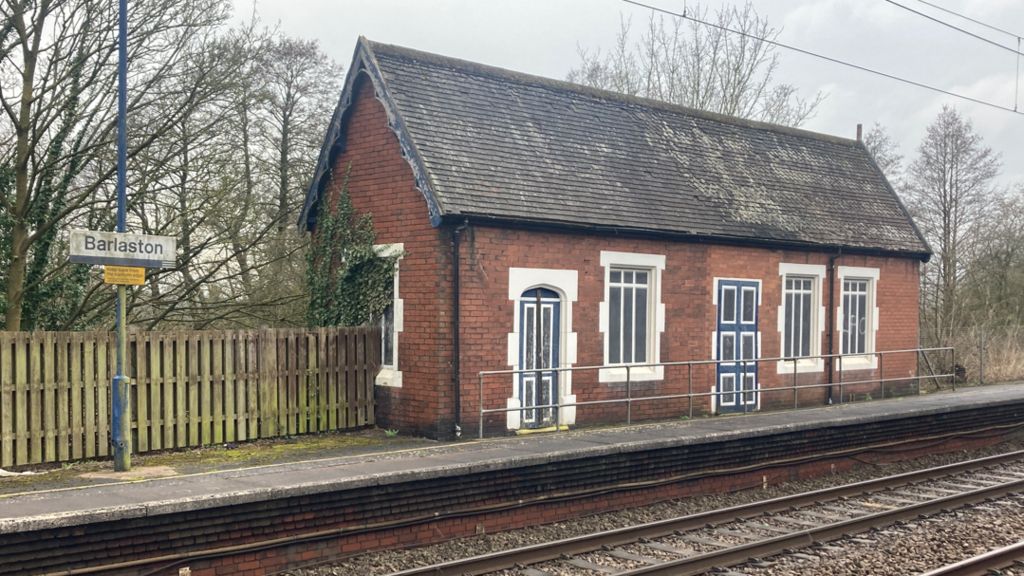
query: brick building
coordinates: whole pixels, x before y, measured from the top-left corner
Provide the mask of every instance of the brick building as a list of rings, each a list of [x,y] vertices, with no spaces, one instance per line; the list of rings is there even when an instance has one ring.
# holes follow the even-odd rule
[[[486,417],[489,428],[511,430],[623,420],[625,404],[566,405],[557,410],[527,408],[634,396],[660,396],[698,392],[697,413],[752,410],[784,404],[835,401],[878,390],[877,384],[846,385],[843,398],[834,395],[838,383],[911,377],[917,369],[916,354],[879,355],[875,352],[917,348],[919,265],[931,251],[866,149],[857,141],[687,109],[360,39],[300,219],[300,227],[315,233],[318,204],[335,197],[350,166],[349,192],[357,211],[372,213],[380,250],[400,252],[391,305],[384,320],[384,366],[377,380],[377,420],[381,425],[442,438],[478,423],[481,394],[485,408],[522,408]],[[633,402],[632,418],[688,415],[686,399]],[[480,380],[481,370],[530,369],[531,373],[492,375]],[[692,366],[664,364],[695,359],[720,362]],[[773,394],[772,389],[795,384],[807,387]],[[550,367],[600,367],[556,373]]]

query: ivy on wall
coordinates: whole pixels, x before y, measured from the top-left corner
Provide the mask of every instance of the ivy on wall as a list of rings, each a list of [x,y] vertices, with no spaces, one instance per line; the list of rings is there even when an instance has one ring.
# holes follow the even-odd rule
[[[311,326],[355,326],[367,324],[380,317],[393,298],[392,290],[395,265],[401,254],[379,255],[374,249],[376,236],[370,214],[357,215],[352,205],[348,190],[351,168],[349,164],[333,211],[328,198],[324,198],[319,204],[315,230],[307,260],[307,281],[310,297],[306,322]]]

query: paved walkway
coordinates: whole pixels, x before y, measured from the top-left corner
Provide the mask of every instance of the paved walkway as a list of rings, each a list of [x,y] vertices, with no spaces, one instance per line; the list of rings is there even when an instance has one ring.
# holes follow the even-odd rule
[[[999,385],[914,397],[786,411],[629,426],[516,437],[443,443],[397,450],[386,444],[381,448],[356,455],[328,457],[230,470],[218,470],[173,476],[104,482],[83,486],[0,494],[0,533],[154,515],[337,490],[521,466],[621,452],[740,438],[765,434],[947,412],[1013,402],[1024,402],[1024,385]]]

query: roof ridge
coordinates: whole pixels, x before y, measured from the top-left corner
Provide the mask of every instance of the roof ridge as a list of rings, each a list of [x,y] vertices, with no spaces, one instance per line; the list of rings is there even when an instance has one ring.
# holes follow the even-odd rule
[[[728,124],[732,124],[754,129],[776,132],[851,146],[857,146],[857,140],[789,126],[717,113],[645,97],[633,96],[610,90],[597,88],[508,69],[392,44],[377,42],[361,36],[360,39],[374,56],[378,52],[397,57],[425,61],[435,65],[448,67],[479,75],[495,77],[554,90],[571,91],[598,99],[651,108],[656,108]]]

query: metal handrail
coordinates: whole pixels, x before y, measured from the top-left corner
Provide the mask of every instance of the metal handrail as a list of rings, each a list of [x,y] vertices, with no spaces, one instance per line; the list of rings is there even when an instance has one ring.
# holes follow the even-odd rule
[[[555,409],[556,429],[561,428],[561,408],[620,403],[627,403],[627,424],[632,424],[632,402],[688,398],[689,418],[693,417],[694,398],[730,396],[738,396],[738,400],[746,413],[748,404],[743,397],[750,393],[741,387],[730,392],[717,391],[703,392],[693,392],[692,368],[704,366],[742,365],[744,372],[750,363],[757,367],[760,363],[777,362],[792,363],[793,384],[786,386],[776,386],[766,389],[758,389],[754,392],[778,392],[792,390],[794,398],[794,408],[799,408],[799,391],[805,389],[839,386],[840,403],[843,401],[843,391],[845,387],[862,384],[879,384],[884,397],[885,383],[915,381],[918,395],[921,390],[921,379],[949,378],[955,390],[955,349],[951,347],[933,347],[925,348],[889,350],[858,354],[823,354],[799,357],[778,357],[724,360],[703,360],[576,366],[543,368],[490,370],[478,372],[479,392],[479,437],[483,438],[486,414],[517,412],[529,410]],[[562,403],[557,401],[549,404],[510,408],[484,408],[484,379],[489,376],[548,373],[583,372],[622,369],[626,370],[625,389],[627,397]],[[634,397],[632,393],[633,370],[655,367],[686,367],[688,391],[684,393]],[[919,355],[928,352],[950,352],[953,373],[933,374],[921,374],[919,364],[914,376],[891,378],[885,378],[883,359],[886,355],[905,354],[913,353]],[[800,361],[839,359],[838,370],[831,364],[829,370],[839,374],[839,381],[810,384],[797,384]],[[876,368],[853,368],[844,371],[842,360],[874,356],[879,361]],[[841,378],[845,371],[877,370],[879,377],[865,380],[845,381]]]

